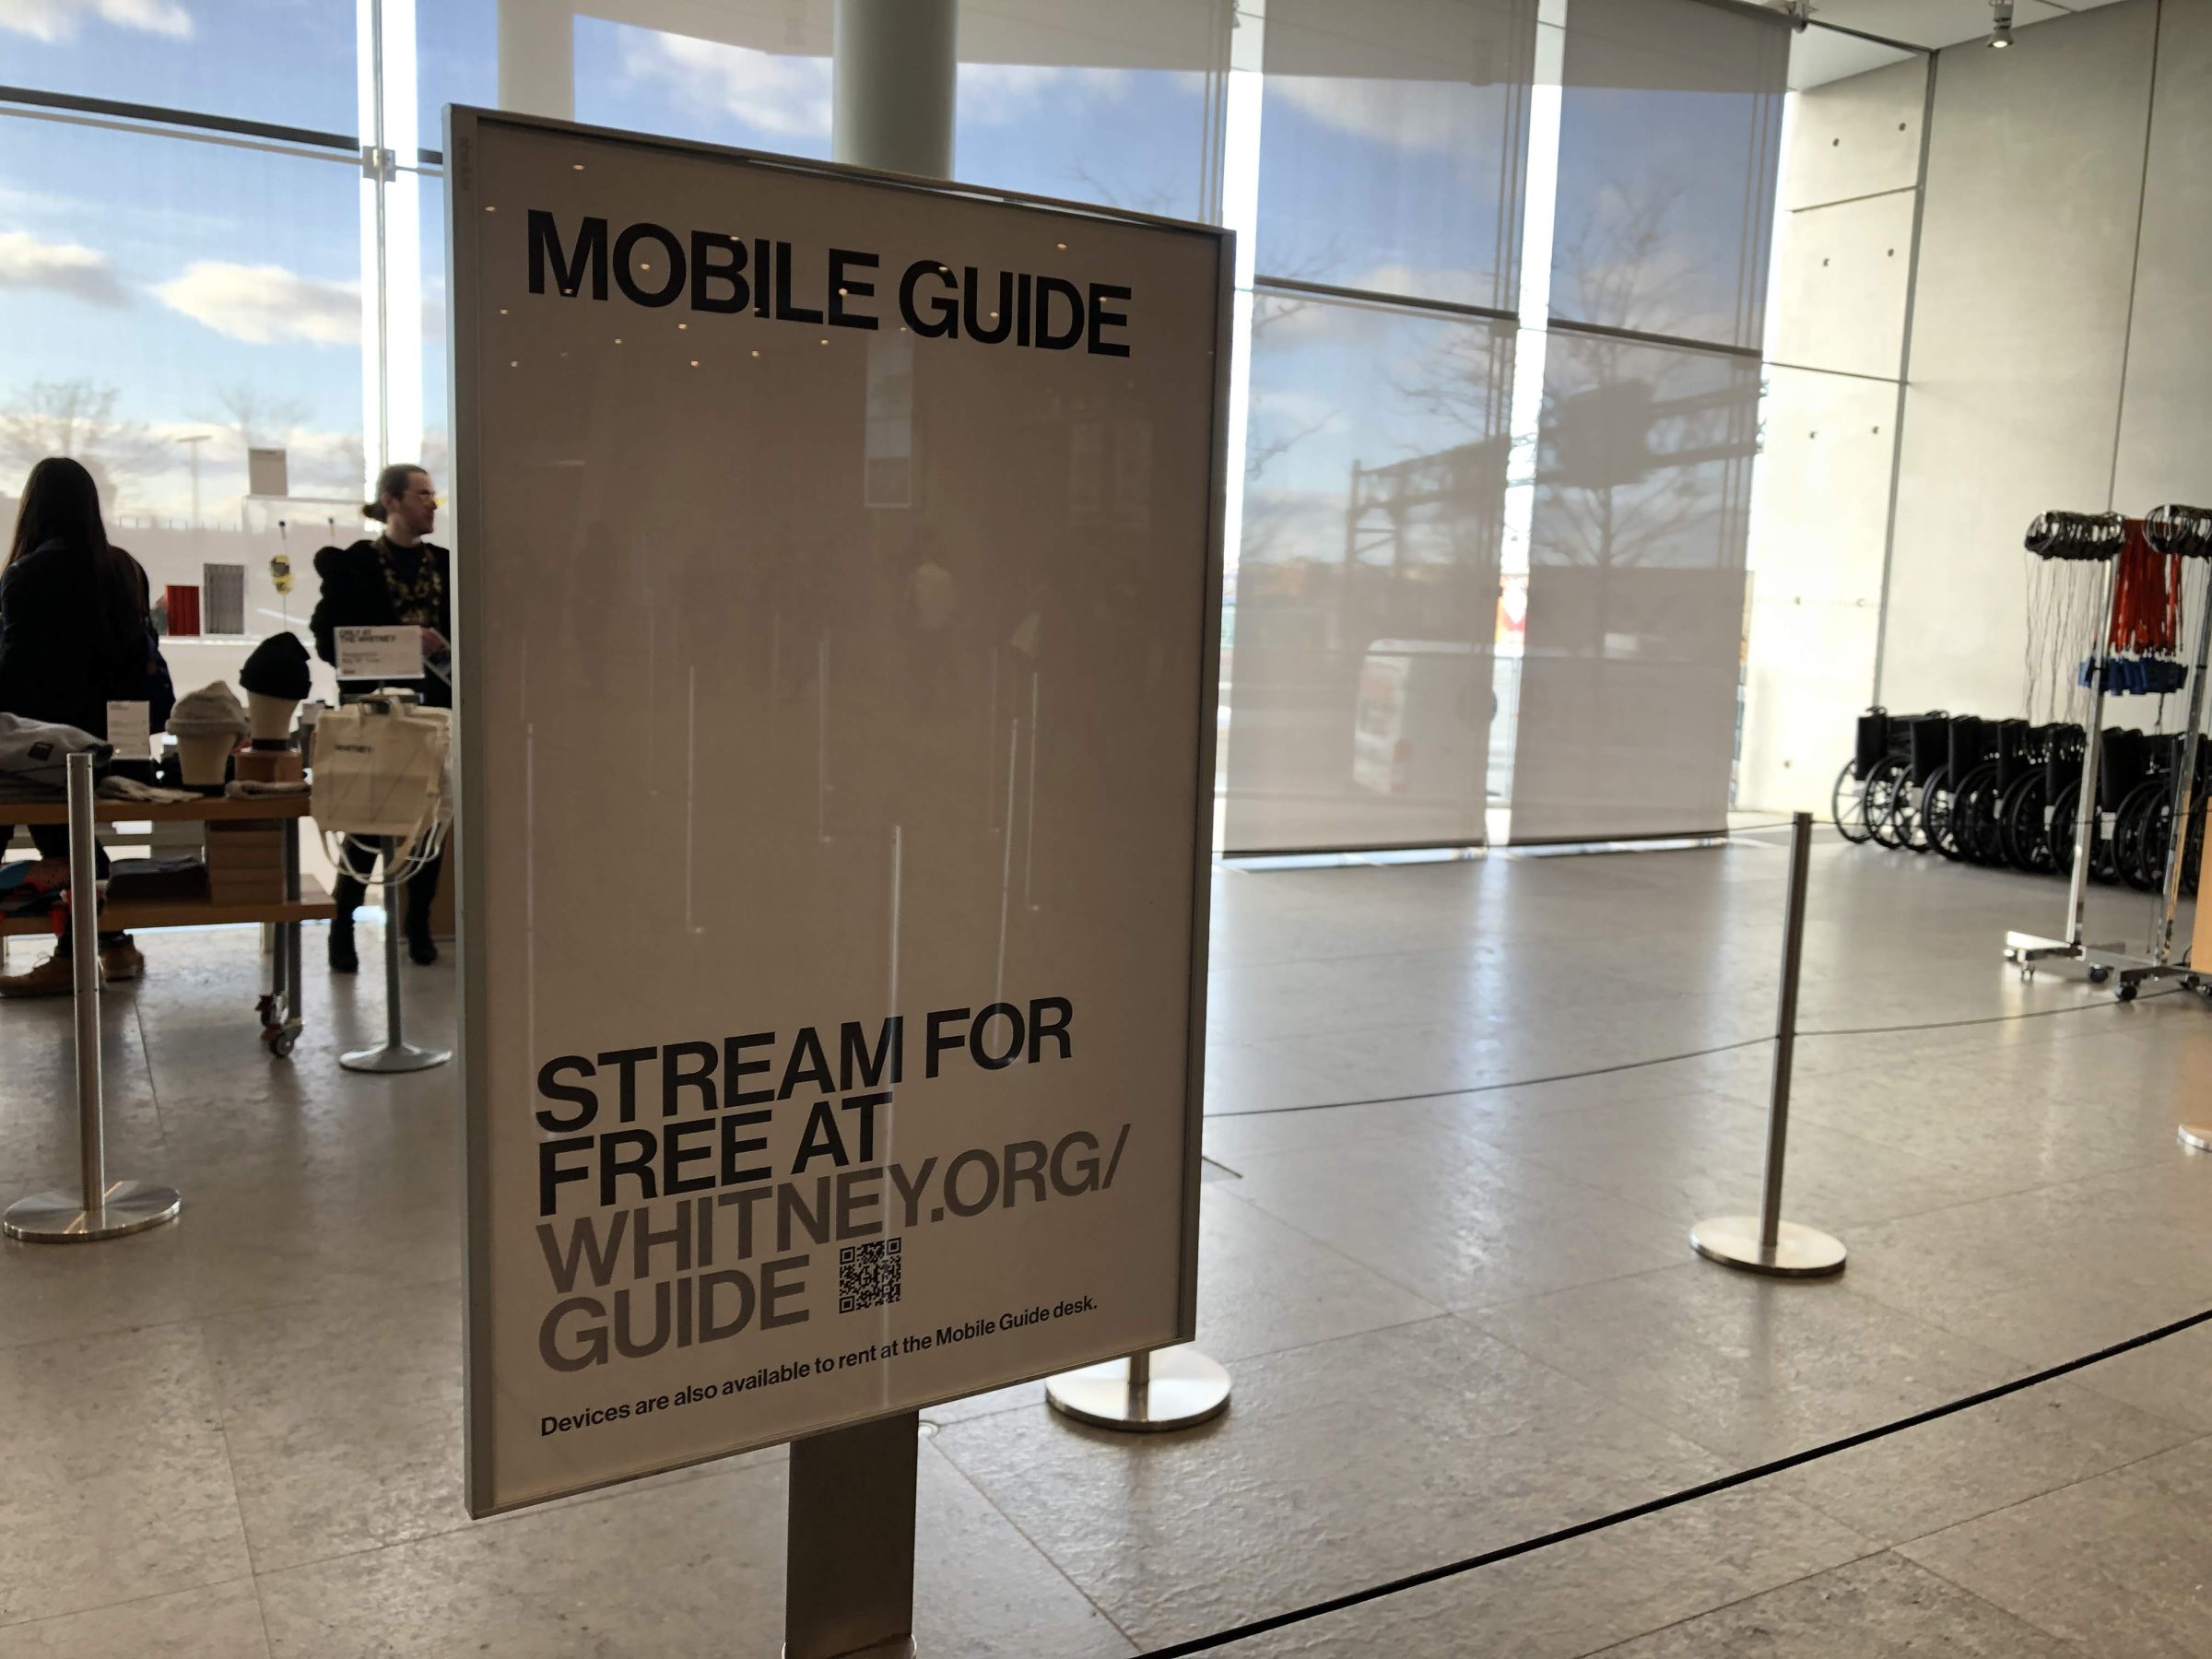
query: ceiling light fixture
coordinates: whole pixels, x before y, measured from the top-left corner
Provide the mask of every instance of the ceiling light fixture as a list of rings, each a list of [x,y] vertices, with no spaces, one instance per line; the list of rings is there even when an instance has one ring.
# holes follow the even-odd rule
[[[1986,44],[1993,49],[2002,49],[2012,45],[2015,6],[2015,0],[1991,0],[1992,20],[1992,31]]]

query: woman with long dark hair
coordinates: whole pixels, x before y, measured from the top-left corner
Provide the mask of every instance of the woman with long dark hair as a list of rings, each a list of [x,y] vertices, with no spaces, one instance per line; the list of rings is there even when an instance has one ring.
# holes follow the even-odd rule
[[[108,701],[146,700],[155,649],[150,629],[148,578],[135,559],[107,540],[95,481],[75,459],[57,455],[37,462],[25,483],[8,553],[0,569],[0,712],[76,728],[105,739]],[[65,995],[74,988],[66,934],[53,957],[24,974],[0,977],[0,996]],[[103,932],[99,938],[103,974],[111,981],[135,979],[143,970],[143,958],[126,933]],[[43,824],[29,831],[43,857],[66,857],[67,827]],[[151,724],[159,728],[168,710],[154,708]],[[101,851],[98,869],[104,877],[109,862]],[[0,829],[0,848],[12,832]]]

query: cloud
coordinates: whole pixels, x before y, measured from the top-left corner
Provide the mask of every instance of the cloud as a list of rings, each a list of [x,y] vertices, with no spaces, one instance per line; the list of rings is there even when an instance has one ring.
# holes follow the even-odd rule
[[[0,232],[0,288],[39,288],[58,292],[97,306],[120,307],[128,304],[128,296],[106,255],[75,242],[43,241],[27,231]]]
[[[736,46],[658,31],[624,30],[623,68],[627,79],[663,88],[681,104],[696,112],[735,116],[759,130],[784,137],[828,137],[830,131],[831,73],[829,59],[770,54]]]
[[[195,261],[179,276],[152,290],[166,305],[231,338],[256,344],[297,340],[327,345],[351,345],[359,339],[361,304],[358,284],[307,277],[277,265],[247,265],[218,261]]]
[[[1362,79],[1334,76],[1269,76],[1267,93],[1284,99],[1321,124],[1359,137],[1406,148],[1451,152],[1464,150],[1471,140],[1470,123],[1481,117],[1465,107],[1467,83],[1449,80]]]
[[[0,0],[0,30],[20,33],[51,45],[74,41],[84,20],[92,18],[117,27],[179,39],[189,39],[194,31],[192,18],[180,0]]]
[[[960,115],[971,124],[998,125],[1012,124],[1077,100],[1124,98],[1132,83],[1127,72],[1114,69],[1060,67],[1011,64],[967,63],[958,67]]]

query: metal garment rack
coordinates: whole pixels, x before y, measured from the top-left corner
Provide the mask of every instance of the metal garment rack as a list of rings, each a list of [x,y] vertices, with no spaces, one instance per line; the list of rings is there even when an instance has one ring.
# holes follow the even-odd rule
[[[2083,771],[2077,813],[2065,938],[2056,939],[2017,932],[2006,934],[2005,959],[2018,964],[2023,978],[2031,977],[2039,961],[2060,959],[2082,962],[2092,984],[2114,981],[2117,1000],[2133,1001],[2144,983],[2174,977],[2197,983],[2190,966],[2172,960],[2172,942],[2192,815],[2208,662],[2212,664],[2212,594],[2200,607],[2184,736],[2175,778],[2171,841],[2147,954],[2131,955],[2116,945],[2089,945],[2085,940],[2087,893],[2100,812],[2099,794],[2104,707],[2120,551],[2124,540],[2124,522],[2118,513],[2093,515],[2055,513],[2043,514],[2031,525],[2026,546],[2040,557],[2093,559],[2102,563],[2099,630],[2089,657],[2092,698],[2085,728]],[[2152,550],[2170,558],[2212,558],[2212,512],[2180,506],[2160,506],[2144,519],[2144,535]]]

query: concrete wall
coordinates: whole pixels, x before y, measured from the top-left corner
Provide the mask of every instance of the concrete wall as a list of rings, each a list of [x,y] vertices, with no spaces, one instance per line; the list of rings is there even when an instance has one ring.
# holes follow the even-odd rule
[[[1768,363],[1751,538],[1752,582],[1743,732],[1734,804],[1746,810],[1825,809],[1845,749],[1837,737],[1870,699],[1878,644],[1883,567],[1908,300],[1928,66],[1917,59],[1798,93],[1781,187],[1782,208],[1769,310]]]
[[[2152,103],[2160,0],[2131,0],[2023,30],[2007,53],[1969,44],[1942,52],[1936,69],[1879,694],[1888,706],[2008,714],[2021,707],[2028,559],[2020,537],[2034,513],[2050,507],[2141,512],[2163,493],[2212,495],[2212,405],[2190,384],[2212,352],[2201,322],[2212,190],[2191,171],[2206,141],[2202,93],[2211,0],[2164,0],[2168,95]],[[2138,284],[2137,240],[2148,142],[2156,198]],[[2126,387],[2125,480],[2114,497]],[[1847,752],[1849,730],[1837,728],[1835,754]]]

